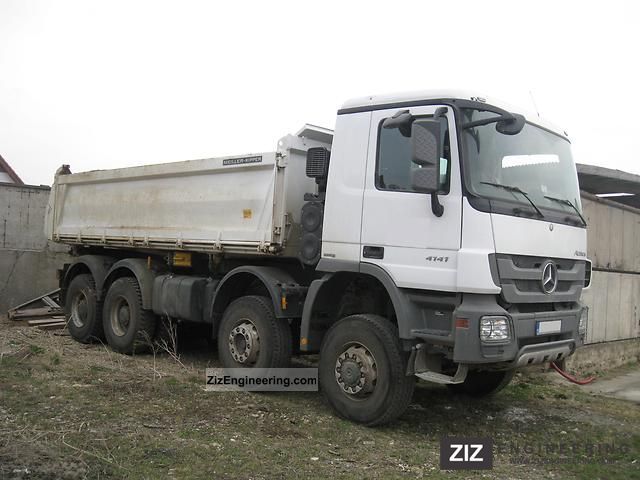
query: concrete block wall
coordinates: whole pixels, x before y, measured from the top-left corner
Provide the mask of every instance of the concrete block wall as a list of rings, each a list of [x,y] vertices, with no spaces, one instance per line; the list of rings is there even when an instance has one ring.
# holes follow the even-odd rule
[[[586,342],[593,343],[640,338],[640,211],[605,200],[583,192],[582,199],[584,214],[588,224],[588,256],[593,263],[592,287],[583,293],[583,300],[589,307],[590,313]]]
[[[627,364],[636,363],[640,361],[640,338],[636,338],[609,342],[602,342],[586,345],[578,349],[575,354],[567,359],[566,366],[571,370],[582,372],[592,372],[609,370]]]
[[[48,242],[44,234],[44,220],[50,189],[46,187],[0,184],[0,314],[5,313],[9,308],[57,288],[56,270],[69,260],[67,253],[68,247]]]

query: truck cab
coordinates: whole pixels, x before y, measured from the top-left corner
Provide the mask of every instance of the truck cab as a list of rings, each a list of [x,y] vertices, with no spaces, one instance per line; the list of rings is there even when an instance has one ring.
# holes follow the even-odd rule
[[[511,107],[477,95],[454,92],[423,92],[414,94],[367,97],[346,102],[338,112],[326,183],[320,257],[316,268],[327,275],[316,281],[320,286],[350,275],[361,278],[360,296],[366,296],[366,288],[387,292],[403,348],[410,352],[408,369],[423,379],[448,384],[452,389],[472,394],[493,393],[507,383],[516,367],[564,360],[583,342],[588,313],[579,300],[582,290],[589,285],[590,264],[586,257],[586,223],[582,215],[576,170],[567,133],[535,116],[521,114]],[[303,321],[303,344],[314,345],[314,328],[306,329]]]

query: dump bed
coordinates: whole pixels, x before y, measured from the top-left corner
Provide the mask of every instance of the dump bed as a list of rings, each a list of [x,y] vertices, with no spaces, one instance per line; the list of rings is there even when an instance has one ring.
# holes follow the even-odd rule
[[[101,170],[75,174],[57,173],[47,210],[46,231],[49,240],[72,245],[87,245],[126,248],[199,251],[204,252],[226,251],[239,253],[296,255],[300,216],[305,192],[315,192],[315,182],[305,175],[306,149],[315,146],[330,147],[331,131],[317,127],[306,126],[295,135],[289,135],[280,140],[277,151],[108,170]]]

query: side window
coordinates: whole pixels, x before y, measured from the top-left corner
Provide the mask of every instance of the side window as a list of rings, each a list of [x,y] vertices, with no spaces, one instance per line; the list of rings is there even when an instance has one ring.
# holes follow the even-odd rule
[[[383,118],[378,127],[378,144],[375,185],[380,190],[415,192],[411,187],[411,171],[420,167],[411,161],[411,145],[410,138],[402,136],[399,129],[382,129]],[[441,128],[442,156],[440,166],[440,192],[445,194],[449,192],[450,176],[450,149],[448,123],[446,118],[441,117]]]

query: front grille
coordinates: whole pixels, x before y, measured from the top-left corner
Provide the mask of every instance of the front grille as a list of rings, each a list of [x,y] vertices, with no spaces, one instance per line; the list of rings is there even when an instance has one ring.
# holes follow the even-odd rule
[[[573,302],[578,301],[584,284],[585,274],[585,260],[562,259],[516,255],[496,254],[497,271],[502,289],[502,298],[507,302],[516,304],[525,303],[540,303]],[[547,294],[543,291],[541,282],[542,278],[543,268],[549,260],[556,265],[558,278],[557,287],[553,293]]]
[[[540,280],[520,280],[514,279],[514,283],[518,290],[526,292],[535,292],[536,290],[540,290]],[[555,291],[560,293],[561,292],[568,292],[571,288],[573,286],[573,282],[569,281],[559,281]]]
[[[509,258],[515,266],[525,269],[541,269],[544,264],[549,260],[553,260],[559,270],[571,270],[576,262],[575,260],[565,259],[558,259],[556,258],[550,259],[542,257],[515,255],[502,255],[498,258]]]

